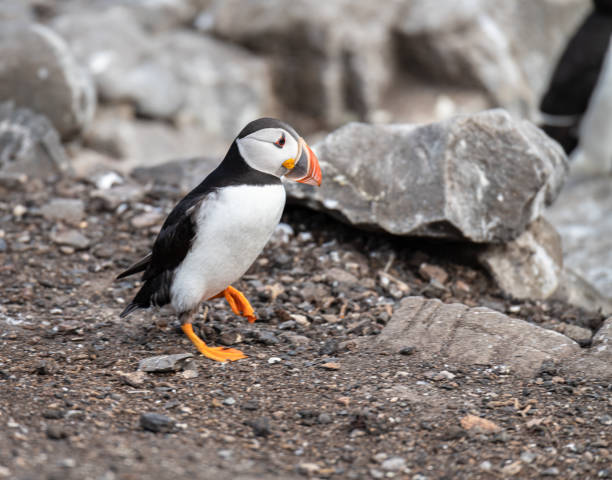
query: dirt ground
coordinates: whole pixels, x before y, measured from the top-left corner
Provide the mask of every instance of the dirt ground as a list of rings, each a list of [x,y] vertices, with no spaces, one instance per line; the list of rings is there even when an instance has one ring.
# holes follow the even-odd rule
[[[357,231],[320,214],[289,206],[282,220],[290,227],[278,233],[245,278],[236,284],[250,299],[260,318],[253,326],[234,315],[222,300],[207,303],[195,327],[210,344],[233,345],[248,354],[248,359],[222,365],[198,356],[170,310],[143,310],[122,321],[117,314],[136,291],[138,279],[113,282],[114,275],[147,252],[166,213],[178,198],[177,191],[152,191],[113,210],[91,197],[92,185],[67,181],[52,185],[35,183],[4,195],[0,208],[0,479],[131,479],[372,478],[445,479],[466,478],[612,478],[612,384],[566,376],[554,366],[545,366],[535,378],[522,379],[492,366],[467,366],[418,362],[408,347],[403,354],[391,354],[366,346],[388,321],[398,300],[405,295],[421,295],[489,307],[556,330],[562,321],[596,329],[603,319],[559,303],[520,302],[505,298],[459,245],[436,245]],[[41,216],[41,208],[53,197],[81,198],[87,210],[78,224],[66,227]],[[192,367],[184,371],[135,375],[139,362],[149,356],[193,352]],[[90,245],[79,247],[59,246],[58,234],[64,227],[85,234]],[[449,277],[442,282],[429,281],[423,263],[440,267]],[[148,430],[142,427],[142,414],[155,413],[167,416]],[[467,429],[471,414],[494,422]]]

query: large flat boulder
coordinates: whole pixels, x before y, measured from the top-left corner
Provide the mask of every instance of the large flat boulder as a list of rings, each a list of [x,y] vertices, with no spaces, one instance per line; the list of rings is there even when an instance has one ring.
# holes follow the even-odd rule
[[[544,361],[559,362],[580,352],[579,344],[559,333],[536,326],[525,321],[509,317],[499,312],[483,307],[470,308],[461,304],[445,304],[436,299],[427,299],[423,297],[408,297],[402,301],[387,325],[381,332],[375,343],[376,348],[397,352],[406,347],[415,347],[417,354],[424,359],[438,358],[453,363],[472,365],[505,365],[512,371],[522,375],[530,376],[536,373]]]
[[[397,235],[426,236],[450,239],[466,239],[476,242],[504,242],[515,238],[557,197],[567,172],[567,159],[560,146],[529,122],[514,119],[504,110],[492,110],[470,115],[457,116],[442,122],[425,125],[374,125],[351,123],[331,133],[316,147],[324,177],[321,189],[305,189],[295,185],[287,185],[290,198],[314,208],[335,215],[354,225],[386,231]]]

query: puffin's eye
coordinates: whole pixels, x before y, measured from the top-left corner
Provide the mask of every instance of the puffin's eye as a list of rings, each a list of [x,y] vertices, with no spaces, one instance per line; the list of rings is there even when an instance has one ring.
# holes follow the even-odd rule
[[[274,143],[275,146],[282,149],[285,144],[285,134],[283,133],[279,139],[275,142]]]

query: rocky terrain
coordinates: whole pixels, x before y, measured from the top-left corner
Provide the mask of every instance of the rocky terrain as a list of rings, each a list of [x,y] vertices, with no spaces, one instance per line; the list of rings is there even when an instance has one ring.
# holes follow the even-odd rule
[[[576,178],[560,146],[535,127],[537,103],[563,42],[588,9],[588,0],[525,2],[460,0],[445,10],[432,0],[388,2],[384,8],[366,1],[101,0],[0,0],[0,478],[124,480],[139,478],[408,478],[414,480],[453,478],[612,478],[612,305],[608,177]],[[114,282],[115,275],[147,252],[172,205],[216,166],[240,127],[263,114],[281,117],[296,126],[318,153],[323,173],[321,189],[287,184],[288,206],[267,248],[236,286],[247,294],[259,318],[253,325],[234,315],[223,300],[207,301],[193,327],[209,344],[240,347],[249,358],[223,365],[199,356],[170,309],[141,311],[122,321],[117,316],[139,287],[137,277]]]
[[[289,207],[271,243],[239,285],[248,295],[260,318],[253,326],[234,316],[223,301],[208,302],[195,326],[213,344],[238,345],[250,358],[229,364],[217,364],[197,355],[170,311],[144,311],[122,322],[117,315],[138,284],[133,280],[112,283],[115,275],[148,248],[178,192],[133,186],[138,195],[114,209],[90,183],[63,181],[50,186],[35,180],[10,193],[0,205],[3,220],[0,367],[0,475],[6,478],[208,478],[218,474],[242,478],[389,478],[516,477],[607,478],[610,474],[611,377],[576,366],[601,347],[609,366],[611,322],[560,301],[513,300],[499,290],[483,268],[463,253],[460,244],[438,244],[356,231],[323,215],[295,207]],[[152,356],[183,354],[163,367],[140,365]]]

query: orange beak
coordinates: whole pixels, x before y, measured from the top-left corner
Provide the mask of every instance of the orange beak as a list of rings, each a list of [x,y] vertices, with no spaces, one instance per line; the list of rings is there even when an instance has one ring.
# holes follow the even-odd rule
[[[306,142],[301,137],[299,140],[299,151],[298,160],[292,169],[284,177],[297,182],[317,186],[321,186],[322,175],[318,159]]]

